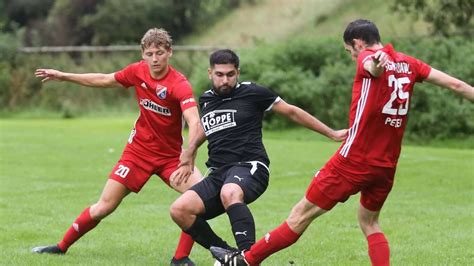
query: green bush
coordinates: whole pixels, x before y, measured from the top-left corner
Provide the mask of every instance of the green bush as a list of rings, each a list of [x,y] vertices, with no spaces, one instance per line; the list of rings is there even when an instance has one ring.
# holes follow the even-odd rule
[[[422,141],[427,138],[441,138],[466,137],[474,133],[474,121],[472,118],[474,114],[474,105],[467,100],[452,92],[430,84],[418,84],[415,88],[414,95],[411,105],[410,117],[407,129],[407,133],[409,137]],[[474,84],[474,55],[471,50],[474,45],[473,37],[453,37],[451,38],[417,38],[398,40],[394,42],[395,48],[408,54],[413,55],[431,65],[432,67],[447,73],[464,81],[471,85]]]
[[[242,78],[249,76],[251,80],[268,87],[276,92],[287,102],[298,106],[314,115],[329,125],[343,127],[347,127],[347,114],[351,96],[350,92],[352,77],[350,58],[345,55],[341,44],[336,39],[321,39],[302,37],[270,48],[262,46],[256,53],[251,51],[244,52],[242,58]],[[281,117],[270,115],[267,119],[267,127],[288,126],[292,123]],[[247,64],[246,59],[250,59]]]
[[[241,81],[251,81],[272,89],[286,101],[306,110],[334,128],[343,128],[348,126],[348,116],[355,65],[344,50],[340,39],[324,39],[305,37],[291,40],[281,44],[267,45],[252,49],[238,51],[241,58]],[[41,55],[1,53],[0,68],[1,113],[37,110],[49,110],[60,114],[64,117],[73,117],[86,113],[101,112],[109,110],[137,110],[133,92],[119,89],[106,89],[86,88],[66,82],[53,82],[42,85],[40,81],[34,77],[34,69],[39,68],[55,68],[70,72],[99,72],[108,73],[116,71],[130,63],[140,59],[138,52],[114,53]],[[419,84],[415,88],[407,131],[407,137],[422,141],[426,139],[441,138],[466,137],[474,133],[474,105],[452,92],[427,84]],[[474,85],[474,55],[471,51],[474,44],[472,38],[457,37],[448,39],[438,38],[422,38],[400,39],[393,41],[395,49],[417,57],[434,67]],[[176,52],[171,63],[191,79],[196,98],[211,87],[207,74],[208,62],[208,53],[198,53]],[[270,114],[265,119],[265,127],[278,128],[292,126],[286,119]]]
[[[350,56],[345,52],[340,39],[324,39],[306,37],[294,39],[283,44],[267,45],[255,49],[239,51],[241,59],[241,80],[251,81],[272,89],[286,101],[304,109],[332,127],[343,128],[348,126],[348,114],[351,97],[352,82],[355,71],[355,63],[351,61]],[[415,92],[411,105],[410,120],[407,130],[408,137],[419,140],[437,138],[466,137],[474,133],[474,122],[472,118],[474,113],[474,106],[466,100],[450,91],[426,84],[418,84],[415,88]],[[444,71],[469,83],[474,85],[474,55],[471,50],[474,44],[472,38],[418,38],[394,40],[395,49],[416,57],[428,63],[433,67]],[[208,64],[203,62],[198,67],[200,71],[195,71],[191,78],[197,96],[209,88],[209,82],[206,70]],[[286,127],[291,123],[284,118],[275,116],[270,113],[266,118],[266,126],[271,128]]]
[[[34,71],[38,68],[53,68],[68,72],[86,73],[91,72],[110,73],[118,70],[130,63],[139,59],[137,53],[123,53],[118,56],[111,56],[108,54],[95,54],[93,55],[85,53],[78,56],[72,57],[67,54],[41,55],[35,54],[18,54],[15,60],[16,67],[9,68],[9,84],[1,88],[9,96],[1,100],[6,103],[2,106],[2,113],[45,111],[64,113],[64,117],[78,116],[84,113],[99,111],[129,104],[133,99],[133,92],[119,89],[108,89],[86,88],[67,82],[49,82],[42,84],[40,80],[34,77]]]
[[[12,97],[10,89],[12,66],[13,68],[16,53],[17,45],[17,41],[15,37],[10,34],[0,33],[0,103],[2,108],[6,108],[9,100]]]

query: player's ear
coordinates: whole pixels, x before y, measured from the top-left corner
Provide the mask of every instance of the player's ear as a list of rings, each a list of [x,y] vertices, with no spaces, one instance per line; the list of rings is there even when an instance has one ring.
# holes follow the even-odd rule
[[[361,49],[365,48],[365,42],[363,40],[359,39],[353,39],[353,48],[357,50],[361,50]]]
[[[208,68],[208,77],[211,81],[212,77],[212,69],[210,68]]]

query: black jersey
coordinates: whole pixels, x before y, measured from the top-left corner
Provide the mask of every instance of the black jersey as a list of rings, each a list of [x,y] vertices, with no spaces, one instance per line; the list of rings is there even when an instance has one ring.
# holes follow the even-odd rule
[[[201,120],[208,142],[208,152],[209,158],[206,164],[209,167],[219,167],[229,163],[253,161],[259,161],[269,166],[269,160],[262,141],[262,122],[265,111],[270,110],[274,103],[278,102],[280,99],[277,95],[268,89],[249,82],[243,82],[238,84],[231,94],[224,96],[219,96],[212,90],[206,91],[200,98],[199,104],[201,109]]]

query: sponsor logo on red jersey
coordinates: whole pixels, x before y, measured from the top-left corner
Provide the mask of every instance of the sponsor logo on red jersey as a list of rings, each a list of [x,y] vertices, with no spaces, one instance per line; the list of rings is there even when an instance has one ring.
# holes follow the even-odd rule
[[[194,98],[189,98],[183,101],[182,102],[183,105],[186,105],[184,104],[195,102]]]
[[[167,116],[171,116],[171,112],[169,108],[162,106],[156,103],[149,99],[140,99],[140,105],[141,105],[146,109],[159,114]]]

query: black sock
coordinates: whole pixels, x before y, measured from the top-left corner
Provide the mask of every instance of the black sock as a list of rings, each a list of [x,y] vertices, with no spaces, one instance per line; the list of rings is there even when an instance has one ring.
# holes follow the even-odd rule
[[[229,250],[230,246],[218,236],[214,232],[209,225],[206,220],[199,216],[197,216],[195,221],[190,228],[183,231],[192,236],[193,240],[208,250],[211,246],[215,246],[225,248]]]
[[[235,240],[239,250],[249,250],[251,246],[255,243],[255,225],[253,217],[247,205],[243,203],[237,203],[228,207],[226,211],[228,214]]]

